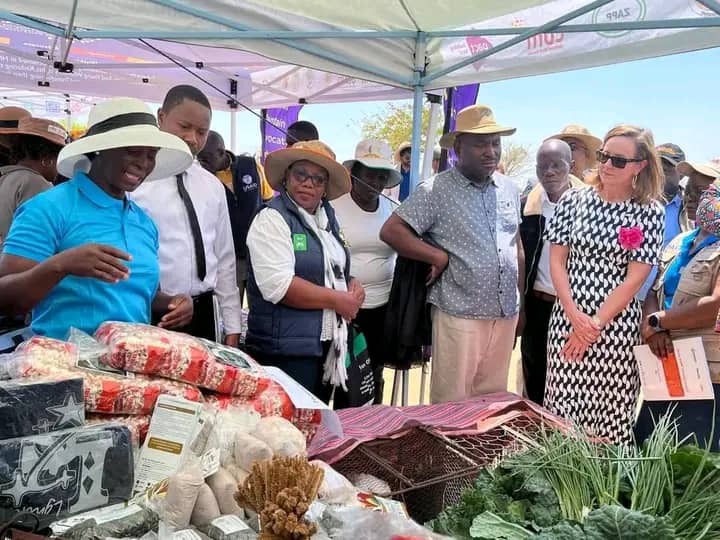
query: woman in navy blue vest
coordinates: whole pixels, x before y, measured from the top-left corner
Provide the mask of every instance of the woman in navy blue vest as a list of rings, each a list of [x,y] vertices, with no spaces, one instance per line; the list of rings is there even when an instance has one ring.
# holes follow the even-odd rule
[[[268,182],[280,195],[265,204],[251,224],[247,239],[249,262],[248,289],[249,313],[246,343],[248,350],[262,364],[279,367],[319,398],[328,402],[334,386],[342,385],[346,377],[344,364],[347,347],[347,322],[354,319],[363,303],[365,294],[361,284],[349,276],[350,257],[333,210],[328,202],[350,191],[351,184],[348,171],[335,160],[335,155],[329,147],[320,141],[305,141],[267,155],[265,166]]]

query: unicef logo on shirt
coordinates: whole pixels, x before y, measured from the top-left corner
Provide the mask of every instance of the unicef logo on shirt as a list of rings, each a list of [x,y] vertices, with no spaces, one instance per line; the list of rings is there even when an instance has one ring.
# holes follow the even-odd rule
[[[617,0],[607,5],[597,9],[593,12],[592,23],[607,23],[624,22],[641,21],[645,19],[647,10],[646,4],[644,0]],[[617,31],[602,31],[596,32],[600,35],[607,38],[617,38],[629,34],[632,30],[621,30]]]

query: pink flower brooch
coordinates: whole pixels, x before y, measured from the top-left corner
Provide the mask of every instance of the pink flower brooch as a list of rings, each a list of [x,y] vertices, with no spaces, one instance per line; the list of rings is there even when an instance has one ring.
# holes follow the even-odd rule
[[[620,227],[618,238],[619,243],[622,248],[628,251],[633,251],[639,248],[644,243],[644,235],[642,229],[636,225],[632,227]]]

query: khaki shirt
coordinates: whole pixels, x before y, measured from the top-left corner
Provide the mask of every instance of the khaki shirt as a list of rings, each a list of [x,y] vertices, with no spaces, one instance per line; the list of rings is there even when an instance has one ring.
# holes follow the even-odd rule
[[[0,249],[9,231],[15,212],[20,205],[37,194],[52,188],[52,184],[34,170],[21,166],[12,165],[10,166],[0,167]]]
[[[682,271],[676,292],[673,297],[671,309],[712,294],[720,271],[720,241],[706,247],[696,254]],[[671,331],[671,339],[679,339],[693,337],[702,337],[713,383],[720,383],[720,334],[715,333],[714,325],[707,327]],[[674,239],[664,250],[661,257],[661,272],[654,288],[658,293],[661,309],[664,304],[664,281],[667,268],[679,253],[682,242],[691,233],[683,233]]]

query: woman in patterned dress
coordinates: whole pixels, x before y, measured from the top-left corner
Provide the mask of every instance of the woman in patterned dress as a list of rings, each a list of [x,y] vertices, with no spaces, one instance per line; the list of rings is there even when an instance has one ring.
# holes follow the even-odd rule
[[[558,299],[554,307],[549,330],[547,386],[544,403],[548,409],[576,423],[592,435],[618,443],[631,442],[639,389],[639,377],[632,347],[640,343],[641,306],[635,297],[659,258],[664,233],[664,210],[656,201],[662,189],[662,170],[651,133],[641,128],[623,125],[612,129],[605,137],[602,149],[598,151],[599,169],[585,179],[591,187],[570,190],[561,198],[547,232],[547,239],[551,244],[551,275]]]

